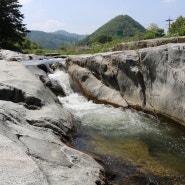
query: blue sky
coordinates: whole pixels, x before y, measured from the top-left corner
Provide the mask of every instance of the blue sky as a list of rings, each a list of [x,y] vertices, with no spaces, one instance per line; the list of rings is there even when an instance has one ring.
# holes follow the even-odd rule
[[[185,0],[18,0],[23,6],[21,10],[25,17],[24,22],[29,30],[39,30],[49,32],[60,30],[64,30],[72,33],[85,34],[90,34],[107,22],[113,18],[118,15],[122,15],[126,14],[130,16],[141,24],[146,28],[147,28],[153,23],[157,24],[160,28],[167,30],[168,24],[166,21],[169,17],[174,20],[181,15],[185,18]]]

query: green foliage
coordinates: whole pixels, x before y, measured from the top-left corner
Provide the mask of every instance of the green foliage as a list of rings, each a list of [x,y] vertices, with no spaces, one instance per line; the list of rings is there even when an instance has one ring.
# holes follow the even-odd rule
[[[59,31],[51,33],[48,33],[40,31],[31,31],[31,32],[27,34],[27,37],[34,42],[38,43],[39,44],[45,49],[57,49],[61,46],[69,46],[73,45],[80,39],[85,38],[85,35],[80,35],[72,33],[69,33],[62,30]]]
[[[63,51],[66,51],[67,49],[67,47],[65,46],[60,46],[59,49]]]
[[[67,45],[67,46],[62,44],[55,49],[56,50],[43,49],[31,47],[32,49],[28,50],[29,53],[41,54],[43,55],[47,53],[58,53],[62,55],[71,55],[95,53],[99,53],[104,52],[111,51],[111,48],[114,48],[114,46],[120,43],[126,43],[132,41],[136,41],[144,39],[151,39],[155,38],[164,37],[165,34],[164,35],[164,30],[160,28],[155,24],[151,24],[148,28],[147,30],[128,16],[119,16],[109,22],[100,28],[95,32],[91,35],[86,38],[80,43],[86,46],[84,46],[77,45]],[[134,27],[135,31],[131,32],[130,33],[125,31],[126,29],[122,31],[118,31],[122,29],[115,26],[116,28],[115,30],[114,25],[114,21],[118,23],[115,24],[122,24],[118,21],[122,21],[119,19],[122,18],[128,20],[123,23],[127,22],[126,26],[129,28]],[[57,35],[55,34],[67,35],[68,33],[69,32],[61,31],[56,31],[58,32],[51,33],[49,34]],[[112,28],[113,31],[111,35],[109,31],[106,33],[100,31],[102,30],[107,30],[104,28]],[[184,27],[185,29],[184,22],[184,17],[180,25],[183,23],[182,28],[180,33],[183,33]],[[37,34],[38,37],[46,37],[47,40],[47,36],[45,35],[42,36],[42,33],[46,33],[42,31],[41,35]],[[28,45],[26,40],[25,46],[27,47],[30,46]],[[52,46],[52,42],[49,41],[48,44]],[[165,37],[169,37],[171,35],[166,35]],[[129,27],[128,24],[129,24],[133,25]],[[161,43],[162,44],[166,44],[166,40],[165,43]],[[157,42],[157,44],[160,44],[160,42]],[[137,47],[133,49],[138,49]],[[108,23],[111,23],[110,26]],[[57,42],[57,40],[54,41]]]
[[[38,49],[42,49],[42,47],[36,43],[31,41],[27,38],[25,36],[24,40],[21,45],[22,45],[22,49],[24,50],[27,49],[31,50]]]
[[[33,42],[27,38],[25,37],[22,43],[20,44],[22,45],[18,44],[18,46],[21,50],[22,52],[27,53],[32,53],[33,50],[35,54],[36,52],[37,54],[39,53],[35,51],[39,50],[40,52],[42,49],[42,47],[36,43],[34,42]]]
[[[184,36],[185,34],[185,18],[181,16],[179,16],[176,20],[176,21],[172,23],[170,29],[169,30],[169,34],[177,36]]]
[[[98,42],[103,44],[109,42],[113,40],[111,36],[104,34],[97,36],[93,42]]]
[[[42,47],[36,43],[29,40],[28,38],[24,37],[21,39],[23,40],[20,44],[20,42],[11,43],[11,44],[8,48],[8,49],[16,51],[18,51],[26,53],[31,53],[31,51],[34,51],[35,54],[35,50],[42,50]]]
[[[115,45],[119,43],[126,42],[130,41],[130,39],[118,39],[110,42],[108,42],[104,44],[102,44],[98,42],[94,42],[91,46],[89,49],[89,47],[73,46],[62,46],[58,49],[57,50],[53,50],[43,49],[44,50],[39,49],[35,50],[30,50],[26,52],[28,53],[32,53],[39,54],[43,55],[49,53],[58,53],[62,55],[72,55],[85,54],[94,53],[107,52],[111,50]]]
[[[113,40],[119,39],[122,38],[134,37],[137,34],[141,33],[145,33],[145,28],[140,24],[133,19],[127,15],[119,15],[105,24],[97,30],[92,34],[78,43],[80,45],[91,45],[95,40],[96,42],[96,38],[101,35],[107,35],[111,36]],[[117,34],[120,33],[122,34]]]
[[[22,14],[21,13],[19,9],[23,6],[19,4],[18,0],[0,0],[0,47],[4,48],[5,49],[18,50],[17,43],[21,44],[22,40],[23,42],[23,37],[25,36],[28,31],[25,26],[26,25],[22,23],[23,21],[24,15]]]
[[[151,39],[163,37],[165,34],[164,33],[164,29],[159,28],[157,24],[151,24],[148,28],[145,35],[142,37],[145,39]]]

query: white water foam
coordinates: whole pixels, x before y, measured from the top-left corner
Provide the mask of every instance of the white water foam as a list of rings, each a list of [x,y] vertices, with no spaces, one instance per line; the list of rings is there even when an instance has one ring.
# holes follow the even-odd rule
[[[101,104],[96,104],[91,101],[89,101],[79,93],[76,93],[71,89],[69,79],[69,75],[63,71],[58,71],[54,74],[50,74],[49,77],[56,80],[60,83],[64,90],[67,96],[63,97],[58,97],[63,106],[69,109],[76,117],[82,121],[83,125],[90,126],[95,128],[99,128],[99,130],[104,130],[106,135],[106,129],[108,134],[116,134],[118,135],[123,134],[136,135],[140,133],[147,132],[158,132],[158,131],[153,123],[154,127],[150,124],[152,120],[145,116],[141,115],[134,111],[130,110],[123,110],[120,108],[114,108],[114,107]],[[157,120],[155,118],[156,124],[158,124]]]
[[[123,141],[126,142],[130,140],[134,141],[140,141],[144,143],[148,146],[149,152],[159,160],[166,164],[182,164],[182,166],[178,167],[180,170],[185,170],[185,165],[180,162],[185,160],[185,134],[179,129],[175,128],[166,122],[161,122],[156,118],[146,114],[137,112],[132,110],[123,110],[120,108],[114,108],[114,107],[101,104],[96,104],[91,101],[89,101],[84,97],[82,95],[75,92],[71,89],[68,74],[62,71],[59,71],[54,74],[48,76],[56,80],[60,83],[64,90],[67,96],[63,97],[58,97],[60,101],[64,107],[70,110],[74,116],[76,118],[81,121],[82,127],[85,131],[96,133],[91,140],[93,140],[93,143],[97,143],[101,142],[101,138],[104,138],[107,142],[112,141],[117,142]],[[87,145],[83,143],[85,142],[83,136],[81,142],[82,147]],[[98,136],[98,135],[101,135],[100,140]],[[178,166],[174,165],[176,169]],[[113,149],[110,147],[111,151]]]

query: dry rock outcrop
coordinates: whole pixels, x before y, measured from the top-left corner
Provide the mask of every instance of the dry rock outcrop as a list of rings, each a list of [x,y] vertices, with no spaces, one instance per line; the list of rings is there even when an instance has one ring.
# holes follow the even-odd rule
[[[151,47],[135,50],[119,51],[89,55],[70,56],[67,60],[67,67],[69,72],[74,80],[77,81],[84,94],[88,96],[87,89],[91,92],[91,98],[95,100],[98,99],[98,94],[103,90],[97,86],[96,91],[92,96],[92,92],[94,92],[94,85],[90,87],[88,83],[84,83],[86,80],[94,78],[90,83],[95,84],[101,83],[107,86],[107,95],[104,97],[112,97],[109,93],[113,90],[115,90],[121,94],[123,100],[127,102],[128,106],[151,113],[165,116],[178,122],[185,126],[185,43],[180,43],[176,44],[169,44],[155,47]],[[98,93],[97,87],[100,92]],[[79,73],[76,72],[78,69]]]
[[[40,81],[39,76],[36,76],[20,63],[16,62],[0,60],[0,146],[1,150],[0,155],[0,179],[1,185],[56,185],[70,185],[75,184],[82,185],[86,184],[91,185],[100,184],[104,184],[100,177],[103,168],[91,157],[81,152],[69,147],[66,143],[70,143],[71,133],[75,127],[73,122],[72,115],[60,105],[55,95]]]

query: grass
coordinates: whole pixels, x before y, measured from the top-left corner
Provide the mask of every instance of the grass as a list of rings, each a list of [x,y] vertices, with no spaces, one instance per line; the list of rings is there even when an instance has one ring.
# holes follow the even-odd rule
[[[41,49],[29,49],[23,50],[23,53],[30,54],[44,55],[50,53],[57,53],[61,55],[71,55],[88,54],[92,54],[96,53],[107,52],[112,50],[112,48],[121,43],[127,43],[133,41],[137,41],[142,40],[142,35],[141,37],[137,36],[133,38],[125,38],[111,41],[104,44],[98,43],[94,43],[90,46],[92,47],[74,46],[62,46],[58,49],[57,50]],[[153,43],[156,44],[161,45],[165,43],[160,42],[162,43],[158,42],[160,43]],[[170,36],[166,36],[168,35],[165,36],[161,38],[170,38]],[[135,48],[133,49],[140,49],[134,47],[138,47],[137,45],[133,47]],[[159,37],[158,39],[160,39]]]

